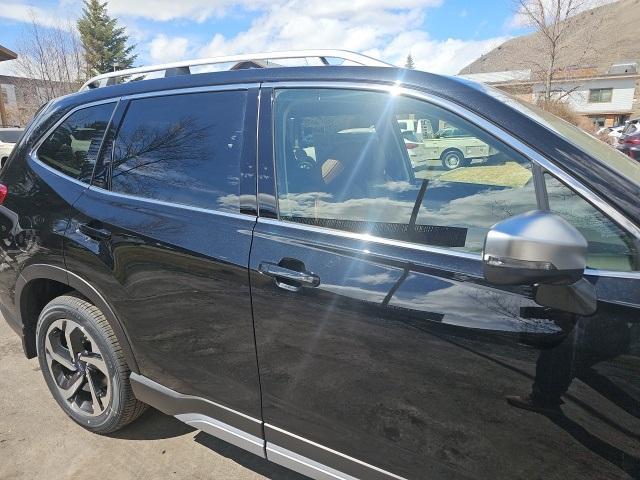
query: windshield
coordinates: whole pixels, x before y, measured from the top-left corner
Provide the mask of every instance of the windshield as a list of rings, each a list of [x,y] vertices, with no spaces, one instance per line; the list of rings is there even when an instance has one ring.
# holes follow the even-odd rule
[[[640,162],[636,161],[614,148],[566,121],[534,105],[511,96],[495,88],[479,85],[486,93],[516,109],[530,118],[548,127],[593,157],[601,161],[620,174],[640,185]]]
[[[17,143],[22,133],[22,130],[0,130],[0,142],[9,143]]]

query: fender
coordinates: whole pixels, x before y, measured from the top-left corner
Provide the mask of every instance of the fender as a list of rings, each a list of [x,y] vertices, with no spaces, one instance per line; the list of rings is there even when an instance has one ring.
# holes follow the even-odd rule
[[[119,342],[128,365],[132,372],[140,373],[128,336],[111,307],[98,290],[86,280],[76,274],[61,267],[45,264],[33,264],[24,268],[17,279],[15,294],[15,302],[19,323],[25,328],[21,315],[21,296],[24,288],[30,281],[40,279],[47,279],[59,282],[69,286],[80,293],[101,310]]]

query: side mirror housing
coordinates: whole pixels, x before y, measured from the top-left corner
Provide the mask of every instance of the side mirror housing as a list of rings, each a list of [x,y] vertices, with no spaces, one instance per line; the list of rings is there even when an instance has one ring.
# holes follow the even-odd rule
[[[591,315],[597,311],[597,296],[594,286],[582,277],[586,267],[587,241],[577,229],[560,217],[549,212],[533,211],[509,218],[493,226],[486,236],[482,260],[485,280],[497,285],[534,285],[534,299],[538,304],[556,309],[581,315]]]
[[[587,241],[577,229],[560,217],[550,212],[532,211],[506,219],[493,226],[486,236],[482,256],[484,276],[490,283],[500,285],[526,285],[543,284],[570,285],[581,279],[586,267]]]

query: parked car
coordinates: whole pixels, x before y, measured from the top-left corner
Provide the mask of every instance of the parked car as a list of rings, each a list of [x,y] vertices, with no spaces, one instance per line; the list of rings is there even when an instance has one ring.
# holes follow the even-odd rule
[[[620,142],[617,147],[620,151],[632,158],[636,160],[640,160],[640,130],[637,130],[632,133],[628,133],[621,137]]]
[[[12,151],[15,144],[19,139],[22,134],[23,130],[22,128],[16,128],[0,128],[0,168],[3,166]]]
[[[599,129],[596,133],[597,136],[606,138],[607,143],[614,145],[616,145],[626,125],[618,125],[620,126],[608,127],[603,127]]]
[[[488,144],[460,128],[454,127],[448,127],[438,131],[433,136],[425,135],[423,138],[423,153],[420,158],[424,161],[429,160],[440,160],[443,167],[447,170],[452,170],[464,166],[469,166],[474,159],[486,159],[499,152],[492,148]]]
[[[626,121],[624,126],[618,138],[618,144],[624,144],[625,142],[626,136],[635,134],[640,132],[640,118],[637,118]]]
[[[640,453],[639,385],[640,357],[640,164],[552,115],[485,86],[460,79],[395,68],[317,66],[255,69],[176,75],[111,85],[109,73],[87,83],[98,87],[52,101],[39,112],[0,174],[0,310],[22,341],[26,357],[37,357],[45,382],[60,408],[76,423],[95,433],[112,433],[138,418],[148,405],[248,451],[316,479],[637,478]],[[419,179],[396,119],[423,118],[467,132],[469,137],[426,141],[478,142],[478,149],[492,150],[510,160],[497,165],[463,166]],[[82,445],[66,444],[65,450],[82,452]],[[19,405],[21,391],[10,394]]]

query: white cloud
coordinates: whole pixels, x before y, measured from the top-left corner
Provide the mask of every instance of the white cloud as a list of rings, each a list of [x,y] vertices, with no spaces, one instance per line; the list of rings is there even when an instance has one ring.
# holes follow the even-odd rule
[[[58,25],[59,21],[52,12],[42,8],[20,3],[4,3],[0,9],[0,18],[12,20],[20,22],[30,22],[34,21],[38,24],[51,27]]]
[[[110,0],[108,7],[111,14],[116,15],[123,15],[150,19],[158,21],[166,21],[180,19],[189,19],[201,22],[213,16],[218,17],[222,16],[229,7],[243,3],[230,0],[138,0],[133,1],[129,0]],[[263,0],[255,0],[258,4]]]
[[[479,41],[465,41],[457,39],[438,41],[430,38],[421,28],[427,8],[440,5],[440,0],[401,0],[391,3],[380,0],[365,1],[361,0],[352,1],[342,0],[334,2],[312,2],[297,0],[273,3],[256,18],[248,29],[230,38],[216,33],[208,44],[200,50],[200,56],[214,56],[265,51],[290,50],[317,48],[334,48],[358,51],[380,58],[396,65],[404,65],[407,54],[411,53],[418,69],[454,75],[464,66],[504,41],[507,37],[500,37]]]
[[[149,43],[149,55],[151,60],[157,63],[166,63],[183,59],[185,59],[189,46],[189,42],[187,38],[181,37],[168,37],[163,34],[159,34]]]

